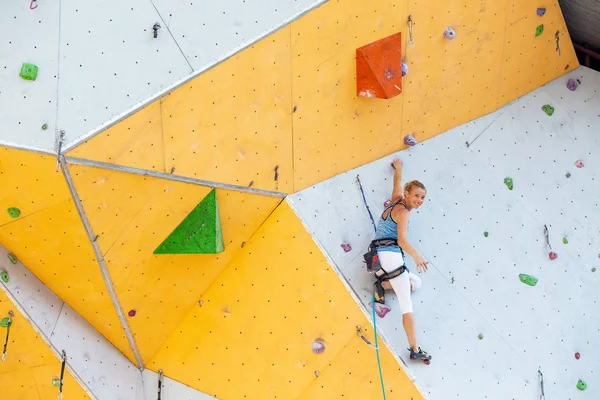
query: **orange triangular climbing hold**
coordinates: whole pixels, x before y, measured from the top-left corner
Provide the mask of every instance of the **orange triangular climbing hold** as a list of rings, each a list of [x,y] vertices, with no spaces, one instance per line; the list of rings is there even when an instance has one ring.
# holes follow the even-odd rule
[[[357,95],[363,97],[388,99],[396,96],[402,93],[402,71],[401,48],[401,34],[398,33],[356,49]]]

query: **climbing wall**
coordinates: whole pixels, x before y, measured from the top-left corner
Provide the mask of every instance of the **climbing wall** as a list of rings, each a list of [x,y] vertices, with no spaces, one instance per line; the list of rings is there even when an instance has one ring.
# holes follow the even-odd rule
[[[155,400],[160,385],[163,399],[208,400],[212,397],[148,370],[141,371],[73,309],[59,298],[37,278],[28,271],[23,264],[0,245],[0,270],[1,284],[0,299],[10,298],[16,312],[11,329],[10,354],[14,354],[4,366],[7,375],[3,377],[4,371],[0,369],[0,379],[18,379],[24,381],[20,387],[14,382],[7,382],[0,387],[1,394],[11,393],[15,398],[33,399],[35,387],[25,382],[29,374],[33,375],[41,399],[50,398],[50,394],[54,395],[59,390],[51,385],[53,379],[59,379],[61,366],[47,361],[56,355],[66,354],[65,368],[67,372],[63,384],[63,394],[69,398],[89,398],[78,394],[83,392],[72,378],[71,373],[94,399],[105,400]],[[13,378],[9,371],[20,368]],[[21,395],[25,390],[28,396],[16,397]],[[32,366],[29,372],[27,365]],[[31,335],[36,332],[35,339]]]
[[[128,322],[144,362],[148,362],[170,333],[180,322],[211,284],[281,201],[281,197],[259,195],[248,190],[244,192],[220,189],[215,190],[209,187],[127,173],[76,165],[70,165],[74,183],[110,274],[118,297],[125,312],[129,314]],[[224,250],[215,254],[153,254],[156,250],[204,199],[212,193],[216,196],[219,217],[223,238]]]
[[[9,310],[14,313],[10,329],[5,361],[0,366],[0,397],[4,399],[14,399],[43,400],[53,398],[58,395],[59,387],[53,386],[53,380],[60,379],[61,367],[61,362],[46,344],[15,305],[4,293],[0,290],[0,320],[8,317]],[[69,371],[65,371],[63,382],[63,400],[86,400],[90,398],[74,378]],[[0,327],[0,334],[3,344],[6,339],[7,327]]]
[[[153,98],[211,67],[322,3],[316,0],[263,1],[259,6],[238,0],[224,4],[205,4],[183,1],[161,1],[137,0],[125,3],[116,0],[81,2],[70,0],[61,3],[28,0],[5,5],[0,19],[6,45],[0,71],[4,86],[0,96],[0,108],[12,111],[4,114],[0,122],[0,142],[47,150],[56,150],[59,131],[64,130],[66,147],[84,137],[104,128],[135,111]],[[38,71],[35,81],[22,79],[19,75],[23,62],[37,65]]]
[[[377,322],[397,355],[408,363],[410,371],[431,399],[459,398],[469,393],[480,399],[530,399],[540,395],[538,368],[543,375],[547,398],[597,398],[600,394],[594,376],[600,367],[597,338],[598,324],[588,318],[599,312],[598,271],[600,254],[597,181],[600,140],[596,127],[600,122],[600,73],[581,67],[493,113],[453,129],[433,139],[396,154],[404,161],[404,182],[417,178],[428,187],[426,203],[412,214],[408,240],[430,263],[421,288],[412,294],[420,345],[434,356],[430,366],[407,360],[407,343],[395,297],[391,292],[386,303],[392,310]],[[390,195],[393,182],[392,155],[289,196],[289,200],[368,312],[373,280],[363,267],[362,256],[375,232],[366,205],[377,219]],[[538,279],[536,287],[522,283],[519,274],[527,274]],[[579,85],[574,92],[566,88],[569,78]],[[579,379],[589,384],[581,395],[577,386]],[[541,107],[548,105],[554,108],[551,117]],[[544,235],[544,225],[549,229],[549,248]],[[408,267],[416,271],[409,256]],[[351,245],[348,252],[340,245]]]
[[[282,203],[264,223],[172,333],[149,364],[150,369],[164,368],[169,377],[222,399],[257,398],[313,399],[318,398],[378,398],[381,394],[375,352],[356,334],[356,325],[360,325],[366,339],[373,342],[373,333],[365,316],[287,203]],[[382,365],[387,372],[386,389],[391,399],[423,398],[385,346],[381,343]]]

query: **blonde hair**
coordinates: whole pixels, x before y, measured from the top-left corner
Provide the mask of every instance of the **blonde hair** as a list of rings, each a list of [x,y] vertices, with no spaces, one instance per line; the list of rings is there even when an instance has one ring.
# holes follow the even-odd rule
[[[403,189],[409,193],[411,192],[413,188],[417,187],[422,189],[426,191],[426,190],[425,186],[419,181],[417,180],[413,180],[411,181],[406,183]]]

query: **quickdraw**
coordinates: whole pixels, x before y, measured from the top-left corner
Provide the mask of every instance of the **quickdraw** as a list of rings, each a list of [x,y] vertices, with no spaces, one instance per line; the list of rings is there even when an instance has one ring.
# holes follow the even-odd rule
[[[163,370],[161,369],[158,370],[159,375],[158,380],[158,395],[157,400],[161,400],[162,383],[163,375]]]
[[[59,385],[58,400],[62,400],[63,386],[63,382],[65,369],[67,356],[66,357],[66,353],[63,349],[62,354],[62,359],[61,372],[59,381]]]
[[[413,35],[413,27],[414,23],[412,19],[412,16],[409,15],[407,25],[408,23],[409,34],[408,47],[413,48],[415,47],[415,43]]]
[[[14,313],[11,309],[8,313],[8,321],[6,326],[7,330],[5,342],[3,350],[2,358],[1,359],[2,363],[4,363],[6,359],[7,351],[7,347],[9,342],[9,338],[10,330],[12,323],[12,318],[14,317]]]

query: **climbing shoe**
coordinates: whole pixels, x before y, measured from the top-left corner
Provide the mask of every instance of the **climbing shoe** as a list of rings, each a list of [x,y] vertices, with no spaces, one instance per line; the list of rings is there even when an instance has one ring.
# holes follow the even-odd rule
[[[374,292],[375,302],[382,304],[385,304],[385,290],[382,285],[382,284],[378,279],[374,284]]]
[[[427,353],[424,351],[419,347],[419,352],[415,352],[412,348],[407,349],[410,351],[410,359],[415,360],[431,360],[432,357]]]

